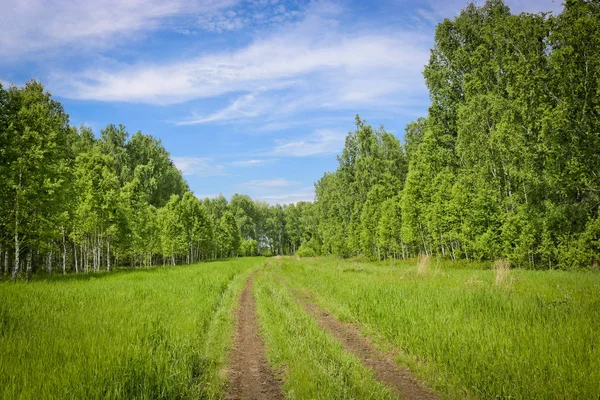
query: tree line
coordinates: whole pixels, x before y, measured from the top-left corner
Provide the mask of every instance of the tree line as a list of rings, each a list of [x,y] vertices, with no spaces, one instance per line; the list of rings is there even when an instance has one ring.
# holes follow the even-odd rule
[[[403,145],[391,134],[367,125],[357,117],[357,130],[348,135],[336,172],[326,174],[316,184],[316,211],[319,222],[312,242],[303,245],[312,252],[353,256],[360,255],[378,259],[430,254],[456,259],[484,259],[507,258],[515,265],[537,268],[563,268],[598,265],[600,258],[600,79],[600,1],[568,0],[558,16],[547,13],[513,15],[503,1],[493,0],[480,7],[470,4],[453,20],[445,20],[437,26],[434,46],[423,74],[432,100],[427,115],[407,125]]]
[[[394,134],[374,128],[356,116],[356,130],[348,134],[335,171],[325,174],[315,185],[315,202],[273,206],[236,193],[232,198],[196,199],[158,139],[138,132],[130,137],[124,126],[108,125],[97,138],[88,127],[72,128],[64,109],[34,80],[21,87],[0,88],[0,267],[5,274],[30,276],[35,271],[87,272],[127,267],[175,264],[242,255],[277,254],[359,256],[375,259],[396,259],[425,254],[457,259],[480,260],[505,258],[515,265],[536,268],[588,267],[600,263],[600,1],[568,0],[558,16],[546,13],[513,15],[501,0],[492,0],[480,7],[470,4],[457,17],[437,25],[434,46],[423,74],[432,100],[427,115],[407,125],[403,144]]]
[[[15,279],[21,275],[27,277],[38,271],[83,272],[109,271],[115,268],[180,264],[241,255],[293,253],[300,244],[296,226],[300,223],[296,213],[305,205],[273,206],[236,193],[229,202],[223,196],[201,200],[195,197],[159,140],[139,132],[130,137],[124,126],[108,125],[97,138],[89,127],[72,127],[62,105],[48,94],[39,82],[31,81],[21,87],[0,88],[0,272]]]

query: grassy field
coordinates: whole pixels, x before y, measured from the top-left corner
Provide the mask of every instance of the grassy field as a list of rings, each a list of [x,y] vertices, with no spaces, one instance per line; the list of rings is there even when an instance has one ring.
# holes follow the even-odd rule
[[[433,263],[418,270],[416,261],[403,263],[363,263],[330,259],[287,259],[278,260],[275,273],[282,276],[292,287],[308,289],[313,294],[315,301],[344,320],[357,323],[364,333],[372,337],[380,346],[397,351],[399,363],[409,366],[443,397],[508,398],[554,398],[597,399],[600,395],[600,277],[598,273],[578,272],[512,270],[497,284],[495,270],[452,267],[452,263]]]
[[[0,283],[0,398],[15,399],[71,398],[76,399],[119,398],[173,399],[178,398],[213,398],[222,396],[225,379],[221,371],[226,361],[226,349],[230,346],[234,309],[237,303],[237,297],[250,271],[264,264],[264,259],[254,258],[203,264],[191,266],[96,275],[59,277],[26,283]]]
[[[347,352],[297,302],[289,290],[309,295],[314,301],[344,321],[352,322],[381,349],[395,353],[398,364],[407,366],[442,398],[551,398],[598,399],[600,387],[600,273],[511,270],[498,275],[489,265],[442,262],[417,267],[417,261],[368,263],[328,258],[305,259],[287,258],[247,258],[189,266],[94,275],[39,278],[29,283],[0,283],[0,398],[13,399],[70,398],[74,399],[125,398],[165,399],[190,398],[222,398],[225,394],[227,361],[233,338],[234,311],[239,294],[251,272],[256,271],[254,294],[269,363],[282,378],[284,394],[291,399],[385,399],[394,397],[355,356]]]
[[[288,399],[394,399],[389,390],[375,380],[373,372],[364,367],[356,357],[344,351],[341,345],[319,327],[314,319],[307,315],[292,297],[287,289],[277,282],[277,276],[269,270],[260,274],[255,287],[257,302],[257,311],[260,317],[262,330],[267,348],[268,358],[273,367],[285,373],[284,391]]]

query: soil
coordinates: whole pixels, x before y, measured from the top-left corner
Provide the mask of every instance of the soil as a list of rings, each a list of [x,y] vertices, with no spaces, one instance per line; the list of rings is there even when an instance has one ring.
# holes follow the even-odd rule
[[[398,367],[390,356],[384,354],[373,346],[371,342],[360,334],[356,326],[348,323],[343,323],[313,302],[307,294],[299,295],[295,294],[296,299],[309,314],[315,318],[320,326],[342,343],[345,350],[355,354],[365,365],[373,370],[377,379],[388,387],[402,399],[437,399],[430,389],[416,379],[408,369]]]
[[[226,399],[244,399],[248,400],[269,399],[282,399],[281,381],[267,363],[264,343],[260,334],[258,317],[255,306],[255,298],[253,293],[254,275],[251,275],[241,294],[238,308],[236,312],[236,325],[233,351],[230,358],[231,362],[228,372],[229,384]]]

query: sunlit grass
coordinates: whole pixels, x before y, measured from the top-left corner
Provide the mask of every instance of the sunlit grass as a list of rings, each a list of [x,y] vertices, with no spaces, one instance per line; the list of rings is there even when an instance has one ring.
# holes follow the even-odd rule
[[[455,269],[451,263],[432,260],[428,274],[420,273],[417,260],[406,263],[363,263],[320,258],[297,261],[292,259],[280,260],[281,271],[289,283],[310,289],[319,303],[345,320],[357,322],[365,332],[378,339],[380,344],[390,346],[398,351],[398,360],[407,364],[431,385],[449,397],[472,396],[482,398],[557,398],[598,399],[600,391],[600,274],[583,272],[511,270],[507,280],[508,270],[502,272],[501,284],[497,284],[497,269],[473,269],[463,265]]]
[[[251,268],[260,266],[265,260],[254,258],[210,263],[191,266],[99,275],[94,277],[69,277],[36,281],[31,283],[0,283],[0,398],[15,399],[70,398],[75,399],[120,398],[170,399],[177,398],[214,398],[223,396],[225,378],[221,372],[231,340],[234,308],[237,302],[237,296]]]
[[[364,367],[356,357],[344,351],[341,344],[319,328],[315,320],[304,311],[291,296],[287,289],[277,282],[277,278],[274,274],[267,272],[259,275],[256,281],[257,312],[260,316],[261,326],[267,348],[269,362],[282,372],[285,378],[284,389],[287,398],[294,399],[389,399],[394,398],[387,389],[375,380],[373,372]]]

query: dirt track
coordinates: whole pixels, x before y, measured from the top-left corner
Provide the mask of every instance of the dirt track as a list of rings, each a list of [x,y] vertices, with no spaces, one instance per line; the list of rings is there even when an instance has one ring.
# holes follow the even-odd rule
[[[365,338],[360,334],[355,326],[343,323],[312,302],[307,295],[295,296],[297,300],[310,315],[314,317],[322,328],[341,342],[345,349],[360,358],[364,365],[372,369],[375,373],[376,378],[390,388],[403,399],[438,399],[427,387],[416,380],[408,369],[399,368],[392,360],[377,349]]]
[[[251,275],[241,294],[238,308],[236,312],[236,326],[233,352],[231,356],[231,363],[228,373],[230,383],[226,399],[244,399],[248,400],[263,399],[282,399],[281,382],[267,363],[264,343],[260,335],[258,318],[255,307],[255,299],[253,293],[254,275]]]

